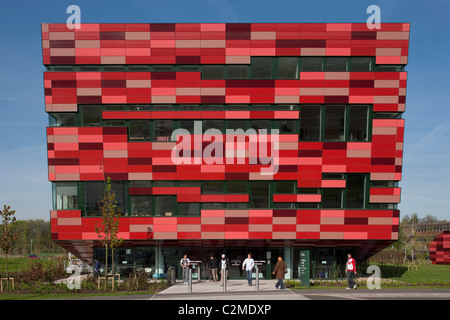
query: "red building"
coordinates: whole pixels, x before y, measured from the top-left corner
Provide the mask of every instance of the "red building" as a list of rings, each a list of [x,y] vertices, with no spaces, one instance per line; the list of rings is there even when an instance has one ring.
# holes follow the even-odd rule
[[[313,263],[313,277],[329,278],[337,270],[342,270],[348,252],[352,252],[357,261],[362,261],[396,240],[398,235],[400,191],[403,149],[406,73],[409,39],[409,23],[382,24],[380,29],[368,29],[364,23],[169,23],[165,24],[81,24],[81,28],[69,30],[65,24],[42,24],[45,106],[51,122],[47,130],[49,180],[53,189],[53,207],[51,211],[52,236],[54,241],[88,263],[103,254],[94,227],[100,222],[98,205],[106,177],[111,177],[122,212],[119,235],[125,241],[118,251],[116,264],[123,270],[150,268],[156,277],[164,273],[168,266],[176,264],[185,252],[194,260],[203,261],[211,255],[226,253],[235,266],[250,251],[264,266],[264,275],[270,275],[270,261],[281,255],[288,264],[290,278],[298,278],[299,249],[310,249]],[[192,146],[192,162],[175,163],[171,149],[179,150],[180,138],[171,134],[177,129],[183,129],[193,138],[201,136],[200,143]],[[252,155],[250,140],[254,137],[261,138],[266,131],[270,148],[265,161]],[[247,133],[244,144],[227,140],[226,130],[241,129]],[[211,157],[204,157],[211,148],[211,135],[224,141]],[[243,161],[232,161],[240,151],[244,152]],[[237,267],[231,277],[240,277]]]
[[[450,231],[444,231],[435,238],[430,244],[429,251],[431,260],[433,264],[437,264],[450,265]]]

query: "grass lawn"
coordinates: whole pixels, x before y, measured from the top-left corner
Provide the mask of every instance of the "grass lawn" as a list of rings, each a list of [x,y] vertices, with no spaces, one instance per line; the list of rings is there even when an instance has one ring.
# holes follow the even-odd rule
[[[450,286],[450,265],[417,265],[417,272],[415,268],[408,270],[407,266],[392,266],[386,265],[381,267],[381,277],[390,279],[399,280],[412,284],[419,283],[445,282]]]
[[[8,257],[8,271],[10,272],[14,272],[21,271],[27,268],[28,268],[29,264],[33,261],[33,259],[18,257]],[[6,260],[3,254],[0,258],[0,273],[2,273],[6,272]]]

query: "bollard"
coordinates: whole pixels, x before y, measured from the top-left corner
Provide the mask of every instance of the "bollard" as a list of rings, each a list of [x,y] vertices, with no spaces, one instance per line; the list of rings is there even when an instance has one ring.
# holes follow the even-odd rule
[[[192,293],[192,270],[193,269],[189,268],[188,273],[188,293]]]
[[[255,286],[256,291],[259,291],[259,270],[257,266],[256,267],[256,274],[255,281],[256,285]]]
[[[226,289],[227,283],[227,270],[223,270],[223,290],[224,292],[228,289]]]

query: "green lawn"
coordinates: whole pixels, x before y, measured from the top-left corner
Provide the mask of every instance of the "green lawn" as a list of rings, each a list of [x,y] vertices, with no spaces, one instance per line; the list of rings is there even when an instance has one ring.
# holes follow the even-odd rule
[[[14,272],[21,271],[27,268],[33,259],[25,258],[12,257],[8,257],[8,268],[9,272]],[[0,273],[2,273],[6,272],[6,260],[4,256],[0,257]]]
[[[418,283],[422,283],[445,282],[450,284],[450,265],[417,265],[417,272],[415,268],[408,270],[408,266],[397,266],[383,265],[385,266],[380,266],[381,270],[381,277],[384,278],[398,280],[413,284]]]

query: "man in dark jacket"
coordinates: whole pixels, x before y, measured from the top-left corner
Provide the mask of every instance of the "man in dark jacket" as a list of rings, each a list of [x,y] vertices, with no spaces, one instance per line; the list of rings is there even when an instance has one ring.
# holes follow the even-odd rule
[[[94,273],[96,279],[99,275],[100,277],[100,262],[97,260],[95,260],[94,267]]]
[[[209,280],[212,281],[219,281],[218,278],[218,264],[217,259],[213,256],[211,256],[208,264],[209,272]]]
[[[280,288],[281,289],[285,289],[283,281],[285,273],[287,273],[287,266],[285,262],[283,261],[281,257],[278,257],[278,260],[274,270],[273,270],[272,274],[276,275],[276,279],[278,280],[275,286],[277,290],[279,286]]]

